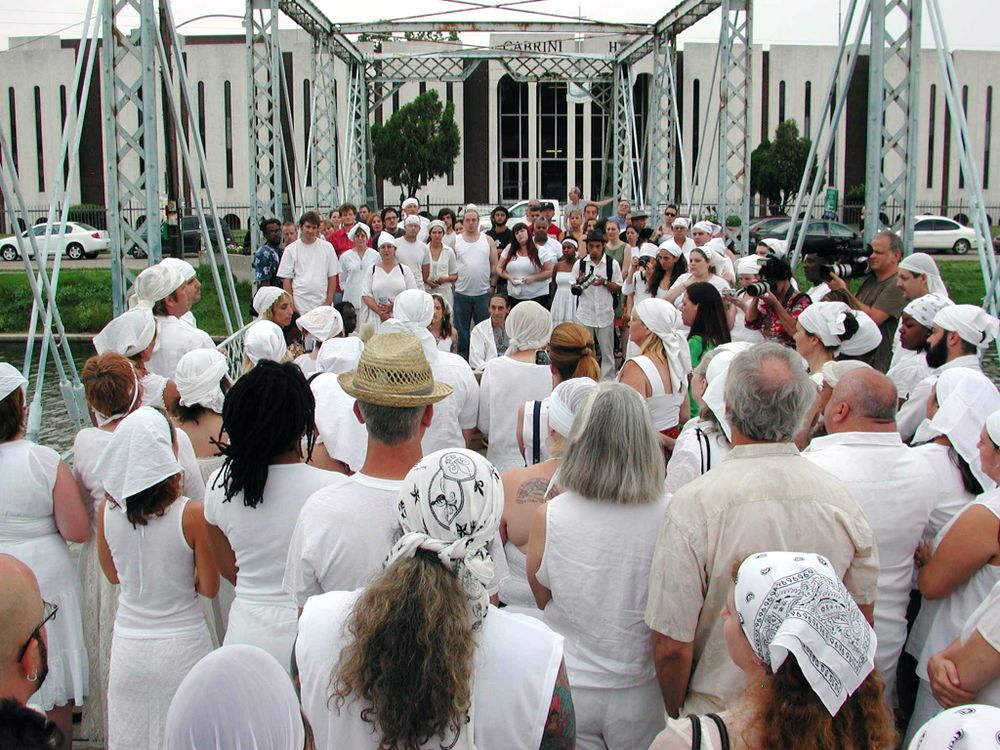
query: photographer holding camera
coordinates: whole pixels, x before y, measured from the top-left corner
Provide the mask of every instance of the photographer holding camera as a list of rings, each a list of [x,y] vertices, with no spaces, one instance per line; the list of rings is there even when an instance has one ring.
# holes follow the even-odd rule
[[[598,230],[592,230],[587,235],[586,242],[587,256],[579,259],[574,265],[573,274],[577,280],[570,290],[577,297],[576,322],[589,329],[599,349],[603,380],[611,378],[615,370],[614,351],[614,312],[623,282],[622,272],[618,262],[604,253],[605,234]]]
[[[792,273],[790,265],[779,257],[772,255],[766,258],[760,269],[761,281],[745,286],[746,298],[734,297],[731,302],[745,312],[745,328],[760,331],[766,341],[773,341],[789,347],[795,347],[794,338],[798,315],[812,303],[809,296],[794,289],[791,283]]]
[[[868,314],[879,327],[882,334],[882,342],[868,361],[873,367],[884,373],[888,369],[892,354],[892,348],[898,321],[906,302],[896,282],[899,263],[903,254],[903,244],[899,236],[891,231],[884,231],[875,235],[871,243],[871,252],[868,262],[870,271],[864,276],[856,294],[852,293],[846,281],[834,273],[827,282],[831,290],[843,290],[848,295],[849,303],[854,307]]]

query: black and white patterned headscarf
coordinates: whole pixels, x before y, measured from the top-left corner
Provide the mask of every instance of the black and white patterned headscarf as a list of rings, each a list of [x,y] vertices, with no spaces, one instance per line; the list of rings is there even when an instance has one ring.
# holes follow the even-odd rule
[[[833,717],[873,670],[876,645],[875,633],[828,560],[817,554],[779,551],[755,554],[745,560],[739,569],[735,586],[735,603],[741,626],[755,654],[774,672],[783,664],[789,653],[793,654],[809,684]]]
[[[991,706],[974,704],[955,707],[942,712],[924,724],[914,737],[909,746],[909,750],[1000,750],[1000,708]]]

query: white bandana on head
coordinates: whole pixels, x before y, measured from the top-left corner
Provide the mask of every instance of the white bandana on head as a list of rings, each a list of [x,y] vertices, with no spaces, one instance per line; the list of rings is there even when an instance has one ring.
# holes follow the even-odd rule
[[[940,435],[946,437],[952,446],[969,465],[972,472],[986,491],[995,486],[995,482],[982,471],[978,447],[978,443],[987,416],[1000,409],[1000,393],[990,379],[980,372],[966,367],[944,370],[935,383],[935,400],[939,407],[933,418],[924,420],[918,428],[913,440],[914,445],[928,441]]]
[[[255,293],[252,303],[254,310],[260,315],[266,313],[285,293],[282,288],[273,286],[263,286]]]
[[[244,350],[245,354],[252,364],[256,365],[260,361],[265,359],[277,362],[282,362],[286,359],[287,347],[281,328],[271,321],[260,320],[248,327],[244,337]]]
[[[19,370],[8,363],[4,362],[0,362],[0,400],[6,399],[13,392],[18,389],[25,389],[28,383]]]
[[[982,349],[989,345],[997,337],[1000,321],[981,308],[974,305],[959,304],[945,307],[935,315],[933,322],[934,326],[940,326],[943,330],[956,332],[964,340]]]
[[[316,362],[316,371],[326,373],[340,374],[354,370],[357,366],[365,344],[357,337],[352,336],[340,338],[330,338],[322,344]]]
[[[333,306],[323,305],[317,307],[302,315],[296,321],[297,326],[308,333],[321,342],[339,336],[344,330],[343,320],[341,314]]]
[[[160,265],[171,267],[177,270],[181,275],[184,281],[187,282],[196,276],[196,271],[192,264],[180,258],[167,257],[160,260]]]
[[[639,258],[654,258],[657,254],[658,249],[654,244],[647,242],[640,244],[638,255]]]
[[[428,234],[432,229],[437,228],[441,229],[443,233],[447,233],[447,228],[444,222],[440,219],[436,219],[429,222],[427,228]]]
[[[669,253],[676,258],[682,256],[682,249],[672,238],[663,242],[658,246],[658,250],[663,250]]]
[[[680,319],[680,315],[675,306],[664,300],[650,297],[637,304],[634,311],[639,318],[662,342],[671,380],[672,393],[680,393],[687,389],[687,377],[691,371],[690,349],[684,334],[676,329]]]
[[[705,372],[705,379],[708,385],[702,397],[705,404],[711,411],[727,439],[732,441],[731,428],[726,411],[725,392],[728,370],[734,358],[740,353],[750,348],[752,344],[748,342],[733,342],[717,346]]]
[[[927,277],[928,290],[929,294],[936,294],[947,298],[948,292],[935,261],[930,255],[917,252],[905,257],[898,265],[899,269],[908,271],[914,274],[923,275]]]
[[[918,731],[911,741],[908,750],[1000,750],[1000,708],[993,706],[977,704],[959,706],[944,710],[925,723]]]
[[[113,351],[126,357],[132,357],[142,352],[150,345],[156,333],[156,320],[150,309],[142,307],[125,312],[110,321],[92,340],[98,355]]]
[[[179,403],[183,406],[191,406],[200,405],[214,412],[221,414],[224,402],[224,396],[220,382],[228,374],[227,358],[216,349],[194,349],[182,356],[177,365],[174,380],[180,396]]]
[[[395,248],[396,246],[396,241],[395,237],[391,234],[387,232],[383,231],[379,234],[377,241],[377,247],[380,248],[386,245],[390,245]]]
[[[155,303],[169,296],[185,283],[183,276],[177,269],[161,263],[147,268],[140,272],[136,278],[133,287],[134,293],[129,299],[129,309],[142,308],[152,309]]]
[[[401,209],[407,208],[411,206],[419,208],[419,201],[414,197],[409,197],[403,201],[401,205]]]
[[[751,255],[740,258],[737,262],[736,267],[736,275],[759,275],[764,259],[760,256],[755,255]]]
[[[585,377],[569,379],[558,384],[552,391],[548,399],[548,418],[550,428],[563,437],[569,436],[576,414],[583,405],[591,391],[598,385],[594,380]]]
[[[902,311],[926,329],[932,329],[934,324],[934,318],[938,311],[954,304],[949,298],[931,293],[917,298],[909,302]]]
[[[553,326],[550,312],[536,302],[528,300],[519,304],[507,315],[505,328],[509,338],[509,345],[506,353],[511,354],[524,350],[539,349],[545,347],[548,343]]]
[[[1000,410],[992,412],[986,421],[986,428],[989,436],[994,445],[1000,447]]]
[[[371,234],[371,230],[369,226],[362,222],[356,222],[347,233],[348,238],[353,241],[354,241],[358,232],[361,232],[370,238]]]
[[[858,331],[840,346],[837,354],[854,357],[862,356],[876,349],[882,343],[882,333],[878,326],[868,314],[862,311],[850,309],[848,314],[854,316],[858,324]]]
[[[120,511],[124,513],[127,499],[182,471],[174,452],[170,425],[163,414],[149,407],[140,407],[123,419],[115,431],[95,467],[95,473],[100,477],[106,492],[114,499]]]
[[[841,378],[849,372],[856,369],[866,368],[873,369],[867,363],[857,360],[843,360],[839,361],[834,360],[824,363],[822,370],[822,375],[825,385],[834,388]]]
[[[773,673],[778,671],[789,654],[793,655],[804,676],[831,716],[835,716],[848,697],[852,695],[874,669],[876,636],[856,603],[828,561],[822,556],[810,553],[778,551],[754,554],[741,563],[736,580],[734,598],[740,624],[754,652]]]
[[[699,231],[711,235],[715,233],[715,226],[712,222],[706,221],[701,221],[694,224],[691,228],[692,232]]]
[[[806,332],[819,338],[825,347],[838,347],[842,344],[841,337],[845,332],[844,322],[850,310],[849,306],[841,302],[821,302],[812,303],[802,311],[796,320]]]
[[[784,258],[787,254],[788,250],[788,245],[787,241],[773,238],[762,239],[759,244],[763,244],[770,249],[769,250],[780,258]]]
[[[412,335],[420,339],[425,356],[430,364],[437,361],[439,352],[436,340],[427,327],[433,318],[434,306],[432,296],[423,290],[412,289],[401,292],[393,302],[393,317],[383,323],[380,332],[397,332]]]
[[[678,217],[673,220],[671,227],[682,227],[687,228],[691,225],[688,219],[683,217]]]

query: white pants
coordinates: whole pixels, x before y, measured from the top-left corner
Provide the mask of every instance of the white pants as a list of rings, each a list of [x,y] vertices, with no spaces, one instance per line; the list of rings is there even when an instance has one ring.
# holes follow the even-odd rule
[[[576,722],[577,737],[576,746],[578,750],[632,750],[638,748],[648,748],[656,736],[666,726],[666,717],[661,693],[658,682],[654,679],[639,686],[613,689],[572,687],[572,691]]]
[[[601,379],[606,380],[613,379],[615,372],[614,341],[614,326],[612,324],[604,327],[594,327],[588,326],[587,328],[591,333],[600,351],[601,373]]]

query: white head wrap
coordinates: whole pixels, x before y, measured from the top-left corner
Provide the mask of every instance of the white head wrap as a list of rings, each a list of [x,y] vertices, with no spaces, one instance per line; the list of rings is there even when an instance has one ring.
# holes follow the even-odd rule
[[[324,305],[314,308],[297,319],[296,323],[298,327],[322,342],[340,335],[344,330],[343,320],[341,314],[333,306]]]
[[[394,236],[387,232],[383,231],[379,235],[377,242],[377,247],[380,248],[385,245],[392,245],[394,248],[396,245],[396,240]]]
[[[737,275],[759,275],[763,260],[762,256],[750,255],[741,258],[737,261],[736,268]]]
[[[702,397],[705,404],[711,411],[720,427],[728,440],[732,440],[731,427],[726,412],[726,406],[725,393],[728,370],[734,358],[740,353],[750,348],[752,344],[748,342],[733,342],[716,347],[715,352],[705,371],[705,379],[708,385]]]
[[[167,257],[160,260],[160,265],[171,267],[177,270],[181,275],[184,281],[187,282],[196,276],[196,271],[193,265],[187,261],[179,258]]]
[[[285,670],[272,655],[258,647],[243,644],[223,646],[201,659],[181,682],[170,704],[166,719],[165,750],[299,750],[305,744],[305,731],[296,694]]]
[[[463,221],[465,214],[471,211],[477,214],[477,216],[480,215],[480,212],[477,205],[472,203],[468,203],[464,208],[462,212]]]
[[[648,242],[640,244],[638,255],[639,258],[655,258],[658,252],[657,246]]]
[[[386,560],[386,567],[399,559],[413,557],[419,549],[435,553],[443,565],[457,576],[469,597],[474,627],[478,629],[487,615],[489,599],[486,588],[494,576],[494,566],[487,547],[497,533],[504,505],[504,494],[500,477],[490,462],[478,453],[465,449],[448,448],[436,451],[422,458],[410,471],[402,482],[397,509],[403,535],[393,547]]]
[[[797,321],[807,333],[819,337],[825,347],[838,347],[842,344],[840,336],[845,333],[845,320],[851,308],[843,302],[821,302],[808,305],[799,315]]]
[[[995,481],[982,471],[978,448],[978,443],[987,416],[1000,409],[1000,393],[990,379],[980,372],[969,368],[961,367],[944,370],[935,383],[935,399],[939,407],[933,418],[924,420],[918,428],[913,440],[913,445],[928,441],[939,435],[945,436],[956,451],[969,465],[972,472],[986,490],[995,487]]]
[[[878,326],[866,312],[850,309],[848,314],[853,315],[858,323],[858,331],[849,339],[841,345],[838,354],[853,357],[865,355],[878,347],[882,341],[882,333]]]
[[[357,337],[351,336],[340,338],[330,338],[322,344],[316,362],[316,370],[320,372],[340,374],[354,370],[357,366],[365,344]]]
[[[287,346],[281,328],[271,321],[261,320],[249,326],[244,337],[244,351],[248,359],[255,365],[260,361],[265,359],[280,363],[286,358]]]
[[[831,715],[835,716],[848,697],[855,692],[873,670],[877,636],[829,562],[822,556],[810,553],[779,551],[755,554],[745,560],[739,569],[735,585],[735,604],[741,626],[755,654],[775,673],[791,653],[809,684]]]
[[[822,376],[825,385],[834,388],[841,378],[849,372],[856,369],[867,368],[872,369],[870,365],[864,362],[857,360],[846,360],[836,361],[832,360],[825,363],[822,369]]]
[[[713,238],[699,249],[707,255],[709,263],[714,273],[721,275],[722,272],[726,269],[728,261],[724,240],[720,238]]]
[[[579,249],[579,245],[575,239],[571,237],[567,237],[563,239],[561,244],[564,246],[568,244],[572,246],[575,249]]]
[[[285,293],[282,288],[273,286],[264,286],[259,288],[253,298],[252,305],[258,315],[262,315],[274,305],[281,297]]]
[[[0,400],[5,399],[16,390],[26,388],[28,381],[22,376],[21,372],[7,362],[0,362]]]
[[[427,327],[433,318],[434,306],[432,296],[425,291],[414,289],[401,292],[393,302],[393,317],[383,323],[378,331],[405,333],[419,338],[425,355],[429,363],[437,361],[439,352],[436,340]]]
[[[133,289],[134,293],[129,299],[129,309],[140,307],[151,309],[159,301],[170,295],[185,283],[183,276],[177,269],[163,263],[148,267],[139,273],[135,280]]]
[[[519,304],[507,315],[505,328],[509,338],[509,346],[506,353],[511,354],[524,350],[539,349],[545,347],[548,343],[553,326],[550,312],[536,302],[528,300]]]
[[[986,428],[990,438],[996,446],[1000,446],[1000,411],[995,411],[986,419]]]
[[[440,228],[445,234],[447,231],[447,227],[443,221],[439,219],[436,219],[429,222],[427,228],[428,236],[431,229],[436,228]]]
[[[700,231],[710,235],[714,234],[715,225],[711,222],[707,221],[699,221],[691,227],[692,232],[696,231]]]
[[[414,197],[409,197],[404,200],[401,204],[401,209],[409,208],[410,206],[419,207],[419,201]]]
[[[927,277],[928,293],[936,294],[947,298],[948,292],[939,270],[934,260],[930,255],[917,252],[905,257],[898,265],[899,269],[906,270],[914,274],[924,275]]]
[[[908,315],[925,328],[932,329],[934,324],[934,318],[938,311],[955,303],[946,297],[937,294],[929,293],[910,301],[902,312]]]
[[[683,217],[678,217],[673,220],[671,227],[683,227],[687,228],[691,225],[688,219]]]
[[[982,349],[989,345],[997,336],[1000,322],[981,308],[973,305],[961,304],[944,307],[934,317],[933,324],[940,327],[946,331],[954,331],[964,340]]]
[[[658,246],[658,250],[664,250],[672,255],[676,258],[682,256],[682,249],[672,238],[663,242]]]
[[[788,249],[787,241],[771,238],[761,240],[759,244],[763,244],[769,248],[772,252],[780,258],[784,258],[786,256]]]
[[[98,354],[114,352],[130,358],[145,350],[153,340],[156,332],[156,322],[151,310],[145,307],[127,311],[110,321],[92,340]]]
[[[569,436],[576,415],[590,393],[598,384],[590,378],[573,378],[557,384],[548,399],[548,418],[550,428],[563,437]]]
[[[1000,750],[1000,708],[988,705],[972,704],[959,706],[944,710],[925,723],[914,736],[907,750]]]
[[[224,396],[220,381],[227,375],[228,369],[226,357],[216,349],[203,348],[189,351],[180,358],[175,371],[174,381],[180,395],[179,402],[182,406],[191,406],[200,405],[221,415],[224,401]]]
[[[355,223],[347,233],[348,238],[352,241],[354,241],[358,232],[363,232],[369,239],[371,235],[371,228],[366,224],[360,221]]]
[[[170,425],[163,414],[149,407],[141,407],[121,420],[95,467],[95,472],[101,479],[106,492],[115,500],[120,510],[124,513],[127,499],[182,471],[173,450]]]
[[[420,226],[421,222],[419,215],[408,215],[403,222],[404,227],[413,225]],[[396,242],[399,242],[401,238],[397,238]]]
[[[691,370],[690,349],[683,333],[677,330],[677,326],[680,321],[680,315],[676,307],[665,300],[654,298],[642,300],[634,309],[640,319],[663,344],[673,393],[685,392],[688,386],[687,377]]]

